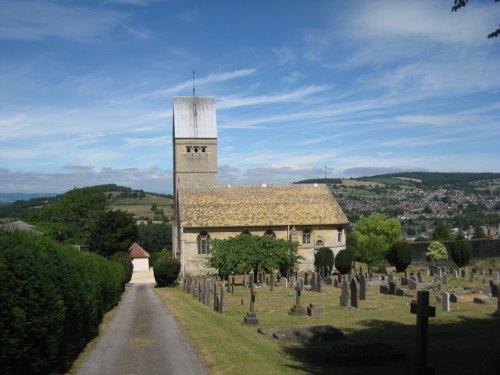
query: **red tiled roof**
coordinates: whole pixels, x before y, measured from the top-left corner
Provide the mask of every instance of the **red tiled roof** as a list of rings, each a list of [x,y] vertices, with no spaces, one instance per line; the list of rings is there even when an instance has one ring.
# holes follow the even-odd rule
[[[146,251],[139,245],[137,243],[133,243],[129,249],[129,254],[131,258],[149,258],[150,256],[150,254]]]

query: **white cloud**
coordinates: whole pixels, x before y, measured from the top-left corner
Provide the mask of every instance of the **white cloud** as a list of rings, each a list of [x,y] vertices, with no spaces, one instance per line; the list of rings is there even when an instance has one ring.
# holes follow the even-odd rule
[[[283,47],[279,48],[275,48],[271,50],[277,58],[280,65],[284,65],[293,63],[297,61],[297,56],[295,50],[289,47]]]
[[[45,1],[27,1],[18,0],[14,1],[3,1],[1,5],[0,18],[0,38],[5,39],[32,40],[40,40],[50,38],[54,38],[70,40],[84,40],[101,39],[125,19],[126,15],[115,11],[99,8],[90,8]]]

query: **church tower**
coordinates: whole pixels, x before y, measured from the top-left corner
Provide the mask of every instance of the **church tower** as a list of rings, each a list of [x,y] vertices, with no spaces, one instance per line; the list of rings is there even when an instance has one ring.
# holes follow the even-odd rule
[[[173,104],[173,174],[174,194],[177,190],[180,186],[201,186],[217,184],[217,131],[215,107],[215,97],[193,97],[173,97]]]
[[[199,97],[194,95],[190,97],[173,97],[173,128],[172,132],[173,156],[173,179],[174,203],[174,218],[172,228],[173,254],[177,257],[183,258],[182,223],[179,217],[181,197],[179,189],[183,186],[213,186],[217,184],[217,130],[215,106],[215,97]]]

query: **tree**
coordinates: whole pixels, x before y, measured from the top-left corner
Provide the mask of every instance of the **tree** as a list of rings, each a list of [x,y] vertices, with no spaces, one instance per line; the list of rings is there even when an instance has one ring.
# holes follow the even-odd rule
[[[335,268],[342,274],[347,274],[351,270],[352,264],[354,260],[354,254],[350,251],[346,249],[347,250],[342,250],[338,252],[335,258]]]
[[[178,277],[180,271],[181,265],[179,260],[169,256],[161,256],[155,263],[153,267],[154,278],[157,283],[158,287],[163,287],[168,286],[174,284]]]
[[[401,226],[398,220],[393,218],[389,219],[382,214],[375,214],[369,217],[362,217],[358,222],[353,232],[356,239],[357,259],[367,264],[369,267],[382,264],[384,258],[384,254],[395,241],[399,240],[401,232]]]
[[[386,259],[391,265],[396,267],[396,272],[404,272],[411,263],[412,259],[412,251],[410,246],[407,241],[398,241],[393,244],[389,250],[386,255]]]
[[[449,240],[453,238],[450,228],[444,221],[440,220],[436,220],[434,224],[434,227],[432,233],[432,240],[438,241],[441,240]]]
[[[472,254],[472,247],[469,241],[461,240],[459,241],[455,241],[450,244],[451,250],[451,256],[454,263],[459,267],[464,267],[468,265]]]
[[[326,267],[327,269],[328,276],[331,272],[333,268],[334,260],[334,256],[333,252],[330,248],[326,247],[322,247],[316,252],[315,257],[314,264],[316,271],[317,269],[318,272],[321,267]]]
[[[122,210],[107,211],[100,216],[96,222],[94,227],[90,234],[89,246],[91,251],[95,251],[101,255],[108,257],[119,251],[127,252],[132,243],[136,241],[138,236],[138,228],[132,215]]]
[[[486,238],[486,235],[482,227],[483,226],[478,225],[476,226],[474,226],[474,234],[473,239],[479,239]]]
[[[454,0],[454,4],[456,4],[452,7],[452,11],[456,12],[461,8],[466,6],[468,2],[468,0]],[[489,34],[488,33],[488,38],[492,38],[497,37],[500,35],[500,28],[497,29]],[[499,2],[500,0],[495,0],[495,2]]]
[[[428,261],[432,261],[437,265],[439,261],[449,260],[448,259],[448,253],[445,246],[441,243],[438,241],[432,241],[430,245],[428,246],[427,251],[425,254]]]
[[[170,224],[140,224],[138,227],[138,244],[152,254],[161,251],[165,249],[172,249],[172,228]]]
[[[280,268],[283,264],[294,267],[299,258],[296,252],[298,243],[281,239],[276,239],[266,236],[254,236],[245,234],[241,234],[237,236],[222,240],[220,239],[214,239],[211,244],[211,256],[208,262],[209,267],[215,268],[222,277],[232,273],[241,274],[254,270],[255,277],[258,271],[264,271],[269,272],[274,269]]]

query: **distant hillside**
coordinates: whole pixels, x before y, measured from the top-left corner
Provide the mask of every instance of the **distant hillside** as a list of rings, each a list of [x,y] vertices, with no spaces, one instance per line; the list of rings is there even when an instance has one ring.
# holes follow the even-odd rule
[[[407,184],[420,185],[424,187],[434,188],[445,187],[457,187],[467,185],[477,181],[486,180],[500,179],[500,173],[453,173],[431,172],[403,172],[401,173],[397,173],[377,175],[357,178],[358,180],[367,181],[380,182],[386,184]]]
[[[295,184],[312,184],[316,183],[321,184],[325,184],[325,183],[329,185],[334,184],[340,184],[342,183],[342,179],[336,178],[328,178],[326,179],[322,178],[319,178],[315,179],[310,179],[302,180],[295,182],[292,183]]]
[[[21,200],[25,201],[29,200],[33,198],[37,198],[52,197],[56,195],[55,193],[0,193],[0,204],[5,204],[10,203]]]

